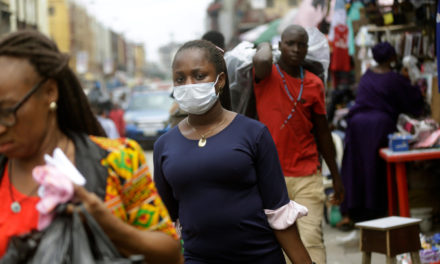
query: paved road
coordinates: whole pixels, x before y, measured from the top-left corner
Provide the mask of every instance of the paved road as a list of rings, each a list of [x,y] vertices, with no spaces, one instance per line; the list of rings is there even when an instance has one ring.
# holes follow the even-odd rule
[[[324,223],[323,229],[324,235],[324,240],[326,248],[327,256],[327,264],[357,264],[362,263],[362,255],[359,249],[359,230],[354,230],[350,232],[344,232],[332,227],[329,225]],[[371,264],[381,264],[386,263],[385,255],[374,253],[372,255]]]
[[[152,176],[154,172],[153,163],[153,151],[149,150],[148,150],[146,151],[145,152],[145,153],[148,165],[150,169]]]

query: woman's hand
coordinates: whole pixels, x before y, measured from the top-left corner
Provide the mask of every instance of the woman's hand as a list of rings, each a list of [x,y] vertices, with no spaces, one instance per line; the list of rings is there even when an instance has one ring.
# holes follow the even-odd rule
[[[105,203],[95,194],[86,190],[84,187],[74,184],[74,194],[73,203],[69,203],[67,206],[67,212],[72,213],[75,209],[75,204],[82,203],[89,214],[93,216],[96,221],[103,227],[104,223],[113,220],[112,218],[114,217],[105,205]],[[110,220],[106,220],[107,217]]]
[[[127,256],[135,254],[143,254],[148,263],[172,264],[183,263],[179,241],[174,240],[171,236],[159,231],[140,230],[132,226],[113,215],[102,200],[95,194],[86,190],[84,187],[76,185],[74,187],[75,196],[74,201],[82,203],[88,212],[92,215],[103,230],[121,253]]]
[[[104,222],[111,221],[114,216],[112,214],[103,201],[94,193],[88,191],[83,187],[78,185],[74,185],[74,202],[81,202],[84,206],[87,211],[93,216],[98,223]],[[106,218],[111,218],[107,221]]]
[[[401,72],[400,70],[400,74],[407,78],[408,79],[410,79],[409,72],[407,68],[406,67],[402,67]]]

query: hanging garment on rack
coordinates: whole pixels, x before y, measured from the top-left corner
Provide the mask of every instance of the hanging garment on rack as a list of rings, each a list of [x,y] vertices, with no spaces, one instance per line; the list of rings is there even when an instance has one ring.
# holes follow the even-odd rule
[[[440,36],[440,1],[438,1],[437,4],[436,24],[436,36],[439,36]],[[440,49],[440,38],[438,37],[436,39],[436,50],[439,51]],[[440,76],[440,61],[438,58],[437,60],[437,66],[438,76]],[[439,91],[440,93],[440,78],[437,78],[439,83],[438,82]]]
[[[331,60],[330,69],[333,71],[351,71],[350,62],[350,58],[348,52],[348,40],[347,42],[348,34],[348,27],[343,24],[338,24],[334,29],[334,35],[333,50]]]
[[[360,10],[365,7],[364,6],[361,2],[354,2],[350,8],[350,9],[347,15],[347,23],[349,30],[348,42],[349,48],[349,55],[354,57],[355,53],[355,45],[354,36],[353,21],[357,21],[361,19]]]

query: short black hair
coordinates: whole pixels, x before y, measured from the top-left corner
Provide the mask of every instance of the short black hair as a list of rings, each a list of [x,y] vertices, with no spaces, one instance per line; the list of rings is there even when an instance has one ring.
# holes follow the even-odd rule
[[[202,37],[203,40],[205,40],[209,41],[218,47],[224,50],[225,48],[225,39],[222,33],[217,31],[212,30],[205,33]]]
[[[306,40],[308,43],[309,38],[308,34],[304,27],[301,26],[296,24],[292,24],[294,25],[290,25],[285,29],[284,29],[281,35],[281,40],[287,34],[292,34],[292,32],[302,35]]]

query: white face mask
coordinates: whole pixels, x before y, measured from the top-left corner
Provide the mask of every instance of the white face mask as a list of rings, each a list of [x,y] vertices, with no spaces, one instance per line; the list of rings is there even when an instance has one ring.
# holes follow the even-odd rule
[[[217,100],[218,96],[215,90],[215,86],[220,76],[218,75],[215,82],[202,83],[174,86],[173,94],[174,98],[177,102],[182,110],[191,114],[201,115],[205,113],[213,107]]]

